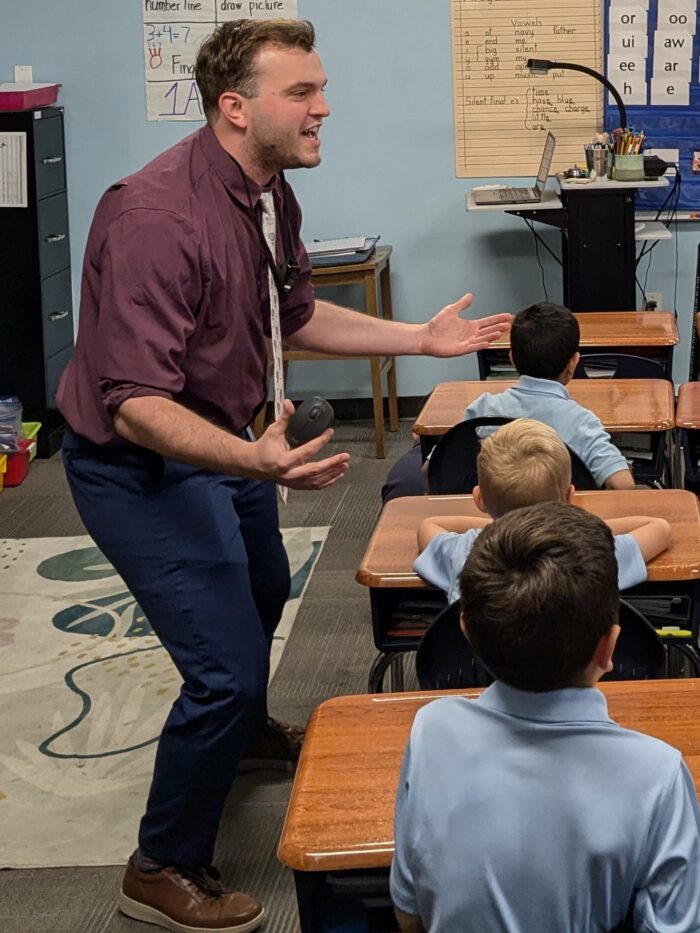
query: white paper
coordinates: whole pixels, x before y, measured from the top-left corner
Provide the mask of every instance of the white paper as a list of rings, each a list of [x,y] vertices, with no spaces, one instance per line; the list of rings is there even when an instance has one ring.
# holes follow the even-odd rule
[[[640,54],[632,54],[614,53],[608,55],[607,74],[611,81],[615,82],[610,76],[613,72],[617,75],[622,77],[644,75],[646,67],[646,58]]]
[[[26,208],[28,203],[27,198],[27,140],[25,132],[0,133],[0,208]]]
[[[665,3],[659,0],[657,19],[657,29],[662,30],[677,30],[694,33],[696,28],[696,11],[695,2]]]
[[[627,53],[647,56],[648,41],[646,32],[640,30],[624,29],[617,29],[609,31],[609,43],[610,53]]]
[[[649,5],[649,0],[610,0],[609,8],[618,7],[628,7],[641,8],[648,11]]]
[[[647,10],[640,6],[635,6],[628,4],[624,6],[611,6],[609,10],[609,25],[611,30],[620,28],[625,29],[641,30],[646,33],[647,27]]]
[[[141,0],[142,7],[147,116],[148,121],[198,121],[204,118],[200,95],[194,79],[194,65],[201,42],[222,23],[241,18],[266,19],[275,17],[297,18],[297,0]]]
[[[689,81],[677,78],[656,77],[651,80],[651,106],[688,106],[689,102]]]
[[[652,78],[658,78],[683,76],[684,79],[690,82],[691,78],[691,70],[692,62],[691,57],[663,50],[658,50],[654,55],[653,59]]]
[[[692,33],[676,30],[656,30],[654,34],[654,56],[658,53],[672,53],[678,57],[685,56],[692,57],[693,39]]]
[[[636,75],[623,74],[609,71],[608,78],[618,91],[624,103],[627,104],[645,105],[647,102],[647,82],[644,72]],[[616,102],[612,95],[608,91],[608,103],[610,107],[615,106]]]

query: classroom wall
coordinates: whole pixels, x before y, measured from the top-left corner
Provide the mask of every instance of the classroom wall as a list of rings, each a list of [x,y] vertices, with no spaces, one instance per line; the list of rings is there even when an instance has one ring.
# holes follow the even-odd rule
[[[418,323],[467,290],[474,292],[474,315],[513,310],[545,297],[531,235],[520,219],[500,214],[466,214],[463,199],[469,187],[484,180],[459,180],[454,177],[449,0],[298,0],[299,14],[312,20],[317,28],[318,46],[329,78],[328,97],[332,112],[322,131],[322,166],[288,173],[304,210],[304,238],[380,233],[382,243],[393,244],[392,281],[395,317]],[[0,16],[0,81],[13,80],[13,64],[33,64],[35,81],[59,81],[63,85],[59,100],[66,110],[66,139],[75,303],[77,308],[82,254],[94,207],[106,186],[134,170],[197,127],[196,123],[148,123],[145,116],[141,7],[139,0],[99,3],[86,0],[3,0]],[[656,246],[647,288],[663,292],[665,307],[672,307],[676,250],[678,258],[677,306],[683,343],[676,355],[674,373],[677,382],[687,378],[696,257],[700,227],[679,224],[677,240]],[[371,395],[367,362],[292,363],[288,390],[294,397],[317,392],[334,398]],[[467,357],[450,361],[411,358],[398,361],[399,395],[423,395],[439,380],[477,377],[475,359]],[[544,253],[545,282],[551,300],[561,300],[560,268]],[[558,250],[558,234],[541,227],[546,240]],[[535,165],[523,165],[523,175],[534,175]]]

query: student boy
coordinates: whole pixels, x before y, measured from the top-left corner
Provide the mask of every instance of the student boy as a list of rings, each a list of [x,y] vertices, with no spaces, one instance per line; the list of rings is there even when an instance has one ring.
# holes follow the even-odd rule
[[[406,751],[397,796],[391,891],[401,929],[407,933],[590,933],[612,930],[629,918],[637,931],[689,933],[700,929],[700,814],[693,781],[678,751],[659,740],[618,726],[608,717],[605,696],[594,686],[610,665],[619,630],[617,572],[612,535],[601,519],[573,506],[551,502],[512,511],[482,531],[461,574],[462,627],[472,647],[497,679],[477,700],[457,696],[437,700],[418,711]]]
[[[517,508],[545,501],[573,502],[574,488],[571,484],[571,462],[568,450],[554,429],[540,422],[522,418],[503,426],[482,442],[477,462],[478,485],[472,491],[479,510],[495,518]],[[477,537],[491,519],[465,516],[436,516],[422,520],[418,530],[418,542],[421,553],[414,563],[414,570],[428,582],[444,591],[451,602],[459,598],[458,579],[465,561]],[[665,519],[641,516],[610,519],[608,523],[614,535],[620,590],[642,583],[647,577],[646,563],[669,546],[672,528]]]
[[[556,304],[539,303],[520,311],[513,320],[510,336],[510,358],[520,376],[516,385],[498,394],[484,393],[465,410],[464,418],[490,417],[533,418],[551,425],[588,468],[598,486],[613,489],[633,488],[635,483],[625,458],[613,444],[597,416],[570,398],[566,386],[571,380],[580,359],[579,349],[580,333],[578,321],[568,309]]]

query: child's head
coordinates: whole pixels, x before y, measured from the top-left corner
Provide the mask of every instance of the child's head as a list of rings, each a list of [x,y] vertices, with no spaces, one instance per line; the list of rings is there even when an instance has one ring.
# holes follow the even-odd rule
[[[612,532],[599,518],[573,505],[550,502],[513,511],[486,527],[476,539],[460,576],[461,604],[464,630],[475,652],[497,678],[518,689],[539,692],[571,686],[590,686],[611,666],[610,660],[619,629],[617,624],[619,604],[618,575]]]
[[[567,448],[554,429],[543,423],[528,419],[517,419],[503,426],[482,442],[477,461],[479,485],[474,491],[477,504],[495,518],[517,508],[551,500],[564,502],[568,500],[571,492],[571,459]]]
[[[510,332],[511,359],[519,374],[551,380],[570,379],[577,364],[580,333],[578,321],[570,311],[564,307],[553,303],[541,303],[532,305],[516,314],[513,320]]]

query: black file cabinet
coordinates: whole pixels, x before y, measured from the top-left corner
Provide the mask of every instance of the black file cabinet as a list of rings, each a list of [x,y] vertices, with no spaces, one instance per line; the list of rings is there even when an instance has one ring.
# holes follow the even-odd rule
[[[48,107],[22,112],[0,112],[0,145],[6,133],[26,133],[26,207],[0,207],[0,394],[16,394],[24,404],[23,421],[42,421],[38,450],[39,456],[48,456],[59,449],[64,422],[55,404],[58,380],[73,351],[73,317],[63,123],[63,108]]]

